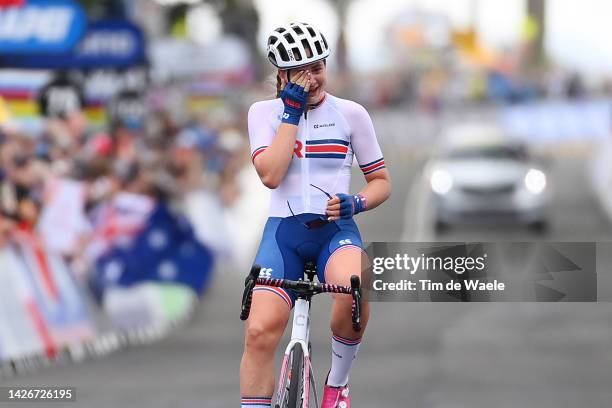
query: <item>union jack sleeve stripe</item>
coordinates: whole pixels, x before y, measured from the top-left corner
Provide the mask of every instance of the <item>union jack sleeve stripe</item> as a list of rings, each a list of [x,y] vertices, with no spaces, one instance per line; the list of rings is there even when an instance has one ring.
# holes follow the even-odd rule
[[[254,150],[252,154],[252,160],[254,163],[256,156],[263,152],[268,146],[261,146]]]
[[[384,158],[380,158],[380,159],[374,161],[360,166],[361,169],[364,174],[365,175],[369,174],[386,167],[385,165]]]
[[[254,293],[256,291],[266,291],[271,292],[279,296],[286,302],[290,309],[293,306],[291,297],[288,294],[284,289],[275,287],[263,286],[258,285],[253,289]]]

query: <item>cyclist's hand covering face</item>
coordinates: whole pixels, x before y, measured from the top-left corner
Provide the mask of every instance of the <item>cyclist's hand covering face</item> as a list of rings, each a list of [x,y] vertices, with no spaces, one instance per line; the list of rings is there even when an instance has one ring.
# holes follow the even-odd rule
[[[309,80],[310,76],[309,72],[303,70],[298,72],[295,78],[292,78],[288,83],[284,84],[280,97],[284,105],[284,111],[281,120],[282,122],[297,126],[299,124],[300,118],[306,108],[306,106],[310,84]]]
[[[294,83],[300,86],[304,87],[304,91],[308,92],[310,88],[310,79],[312,76],[310,70],[305,70],[301,69],[291,75],[290,79],[288,79],[288,71],[284,71],[284,75],[280,75],[281,81],[281,90],[284,90],[288,83]]]

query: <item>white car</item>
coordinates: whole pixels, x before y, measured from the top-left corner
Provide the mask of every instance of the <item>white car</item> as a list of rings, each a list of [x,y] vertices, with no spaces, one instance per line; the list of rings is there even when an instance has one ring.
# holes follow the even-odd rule
[[[550,200],[550,189],[545,169],[530,158],[526,145],[519,141],[508,138],[498,127],[478,124],[474,125],[467,124],[450,128],[442,137],[435,154],[426,166],[425,175],[434,200],[433,208],[436,230],[441,231],[453,224],[476,222],[497,222],[506,220],[526,225],[538,232],[545,232],[547,225],[547,210]]]

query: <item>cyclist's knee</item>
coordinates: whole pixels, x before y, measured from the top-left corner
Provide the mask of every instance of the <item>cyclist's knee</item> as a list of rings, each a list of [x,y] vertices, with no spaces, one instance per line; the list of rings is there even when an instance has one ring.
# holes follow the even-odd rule
[[[283,327],[280,322],[273,324],[266,323],[260,320],[254,319],[253,321],[249,321],[246,328],[245,339],[245,345],[247,350],[254,351],[259,353],[274,352],[277,344],[283,332]]]
[[[257,322],[253,322],[246,327],[245,341],[245,345],[247,350],[258,351],[258,352],[265,351],[271,347],[272,337],[266,329],[264,325]]]
[[[273,353],[282,335],[288,321],[290,310],[288,306],[275,294],[259,292],[254,298],[251,313],[246,325],[245,336],[245,348],[249,351],[254,351],[260,353],[272,352]]]

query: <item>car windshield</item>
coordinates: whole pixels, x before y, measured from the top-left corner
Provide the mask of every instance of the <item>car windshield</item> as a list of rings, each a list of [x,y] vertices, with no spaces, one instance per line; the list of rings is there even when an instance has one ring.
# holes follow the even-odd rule
[[[443,156],[448,159],[491,159],[508,160],[525,161],[527,158],[527,154],[525,150],[519,147],[495,146],[496,147],[478,148],[468,148],[450,151]]]

